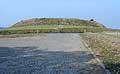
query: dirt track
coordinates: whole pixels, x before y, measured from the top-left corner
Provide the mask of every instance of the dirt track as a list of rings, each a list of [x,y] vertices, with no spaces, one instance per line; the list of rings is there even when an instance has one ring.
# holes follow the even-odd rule
[[[45,34],[35,37],[29,37],[11,38],[7,39],[9,38],[0,39],[0,74],[39,74],[106,74],[104,69],[99,65],[93,56],[90,52],[84,45],[80,37],[79,33],[64,33],[60,34],[60,33],[55,34],[51,33],[52,34]]]

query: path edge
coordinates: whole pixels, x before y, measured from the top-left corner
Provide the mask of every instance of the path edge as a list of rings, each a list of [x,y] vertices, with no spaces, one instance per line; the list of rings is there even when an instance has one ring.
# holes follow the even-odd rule
[[[90,52],[93,56],[95,59],[104,70],[105,68],[105,70],[107,74],[111,74],[111,72],[107,69],[106,69],[104,65],[100,60],[95,54],[92,50],[93,49],[89,48],[88,44],[84,41],[82,37],[80,36],[82,42],[85,47],[89,50],[90,50]]]

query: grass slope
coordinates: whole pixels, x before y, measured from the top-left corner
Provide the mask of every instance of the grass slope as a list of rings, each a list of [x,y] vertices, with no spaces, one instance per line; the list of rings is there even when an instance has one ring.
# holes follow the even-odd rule
[[[36,19],[24,20],[26,21],[21,21],[15,24],[11,27],[4,30],[0,31],[0,34],[4,35],[15,34],[24,34],[39,33],[69,33],[69,32],[73,33],[77,33],[90,32],[101,32],[105,30],[106,30],[106,26],[105,28],[104,26],[100,24],[95,21],[82,20],[78,19],[74,19],[58,18],[34,18]]]
[[[33,33],[31,34],[38,33],[76,33],[91,32],[101,32],[105,30],[105,28],[97,27],[96,27],[88,26],[90,27],[86,26],[80,26],[66,25],[30,25],[32,26],[27,26],[17,27],[13,27],[0,31],[0,34],[4,35],[15,34],[29,34]]]

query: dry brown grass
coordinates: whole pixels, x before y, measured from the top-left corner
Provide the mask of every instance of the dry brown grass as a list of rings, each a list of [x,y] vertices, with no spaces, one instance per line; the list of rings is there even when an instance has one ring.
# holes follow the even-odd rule
[[[82,37],[84,40],[93,51],[95,52],[99,59],[101,59],[101,61],[105,64],[106,68],[108,68],[112,73],[113,74],[120,74],[120,39],[118,38],[117,38],[103,34],[93,33],[85,33],[87,34],[82,34]]]

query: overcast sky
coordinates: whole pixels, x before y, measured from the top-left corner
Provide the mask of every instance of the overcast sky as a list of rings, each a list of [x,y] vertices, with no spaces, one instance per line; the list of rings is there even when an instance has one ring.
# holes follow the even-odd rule
[[[0,3],[0,27],[7,27],[12,25],[21,20],[29,19],[34,18],[40,18],[45,17],[50,18],[48,17],[55,18],[74,18],[87,19],[87,20],[92,18],[101,23],[110,28],[115,28],[120,29],[120,0],[1,0]]]

